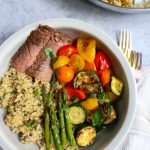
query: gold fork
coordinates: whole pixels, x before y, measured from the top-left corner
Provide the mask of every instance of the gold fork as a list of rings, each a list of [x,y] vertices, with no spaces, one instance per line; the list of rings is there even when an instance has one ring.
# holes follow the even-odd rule
[[[142,61],[142,53],[137,52],[134,50],[133,52],[132,47],[132,45],[131,30],[127,29],[128,30],[122,29],[121,30],[119,42],[119,46],[128,60],[131,66],[135,76],[136,82],[138,82],[141,77]]]

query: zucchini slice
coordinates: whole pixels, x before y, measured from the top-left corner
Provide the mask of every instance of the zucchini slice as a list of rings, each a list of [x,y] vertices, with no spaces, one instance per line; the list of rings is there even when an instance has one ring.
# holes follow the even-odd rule
[[[115,77],[113,75],[111,78],[111,89],[113,93],[119,96],[120,96],[122,91],[123,85],[122,81],[121,81]]]
[[[100,84],[98,83],[94,83],[92,84],[84,84],[80,86],[80,90],[81,88],[86,94],[91,93],[95,93],[100,92]]]
[[[116,118],[116,113],[112,105],[109,105],[107,112],[107,116],[105,120],[104,121],[105,126],[107,124],[108,124],[112,123],[117,117]]]
[[[69,115],[71,123],[75,125],[80,124],[84,122],[85,122],[86,116],[86,112],[82,106],[78,104],[79,105],[74,105],[70,107],[69,108]]]
[[[91,126],[86,126],[88,127],[83,128],[80,130],[79,131],[77,134],[76,139],[79,146],[87,146],[93,143],[96,138],[96,132],[95,128]]]
[[[98,75],[93,71],[89,70],[85,70],[80,72],[79,72],[74,79],[73,84],[75,89],[76,88],[80,88],[81,85],[85,84],[89,84],[98,83],[100,81]]]

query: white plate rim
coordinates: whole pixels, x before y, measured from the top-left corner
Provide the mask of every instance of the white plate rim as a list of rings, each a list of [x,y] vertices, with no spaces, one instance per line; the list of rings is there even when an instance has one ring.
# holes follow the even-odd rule
[[[108,150],[112,150],[112,146],[114,148],[118,146],[123,140],[127,134],[130,128],[133,121],[134,115],[135,115],[136,103],[137,96],[136,91],[136,85],[131,68],[129,64],[117,45],[108,35],[101,30],[93,26],[81,21],[75,19],[61,18],[53,18],[55,19],[51,19],[39,21],[35,23],[30,24],[21,29],[15,33],[4,42],[0,47],[2,57],[5,57],[7,53],[7,52],[4,50],[9,48],[7,47],[12,44],[14,42],[15,45],[15,41],[22,36],[25,36],[30,33],[29,32],[35,28],[40,24],[46,24],[54,26],[57,28],[58,25],[59,27],[62,22],[64,27],[78,28],[79,30],[83,30],[88,32],[92,30],[93,34],[97,36],[97,37],[101,35],[101,41],[104,43],[115,53],[116,49],[118,51],[115,55],[117,56],[120,62],[124,64],[123,69],[124,67],[125,72],[129,74],[128,78],[129,82],[129,90],[131,90],[131,86],[133,92],[128,96],[130,96],[129,99],[133,98],[132,99],[132,100],[129,104],[128,110],[128,114],[126,118],[122,127],[118,133],[110,143],[105,149]],[[10,140],[9,144],[5,135],[4,137],[4,135],[3,130],[0,130],[0,139],[2,139],[6,146],[8,146],[8,144],[11,149],[16,150],[20,150],[18,149],[17,149],[17,145],[13,145]],[[106,44],[106,41],[109,39],[111,42]]]

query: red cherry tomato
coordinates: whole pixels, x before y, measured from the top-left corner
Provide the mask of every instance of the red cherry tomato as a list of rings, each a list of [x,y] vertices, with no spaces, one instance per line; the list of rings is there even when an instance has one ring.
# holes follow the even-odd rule
[[[63,55],[68,56],[68,57],[72,55],[73,54],[77,54],[78,52],[78,51],[74,46],[70,45],[65,45],[65,46],[59,49],[57,53],[58,56]]]
[[[110,67],[110,62],[108,58],[106,56],[102,51],[98,51],[95,58],[94,62],[97,69],[101,71],[102,71]]]

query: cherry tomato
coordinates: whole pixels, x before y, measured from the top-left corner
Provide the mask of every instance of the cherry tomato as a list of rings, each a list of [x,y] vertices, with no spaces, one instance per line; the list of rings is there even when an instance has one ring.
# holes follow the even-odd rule
[[[53,63],[53,69],[57,69],[68,64],[69,64],[70,59],[69,58],[69,57],[62,55],[57,57],[59,58],[56,60],[57,61]]]
[[[94,61],[95,65],[98,70],[102,71],[110,67],[110,63],[108,59],[105,54],[101,51],[98,51],[97,53]]]
[[[85,99],[86,97],[85,93],[80,89],[74,89],[73,87],[67,86],[66,89],[67,93],[69,98],[74,97],[76,97],[80,99],[81,100]]]
[[[67,83],[71,81],[72,81],[72,80],[74,77],[74,72],[72,68],[67,66],[62,66],[64,67],[60,67],[58,70],[58,80],[63,83]]]
[[[84,67],[85,66],[85,62],[83,58],[78,54],[75,54],[71,56],[69,64],[73,69],[75,72],[81,71]]]
[[[78,51],[74,46],[70,45],[65,45],[65,46],[59,49],[57,54],[58,56],[63,55],[68,56],[68,57],[72,55],[73,54],[77,54],[78,52]]]

